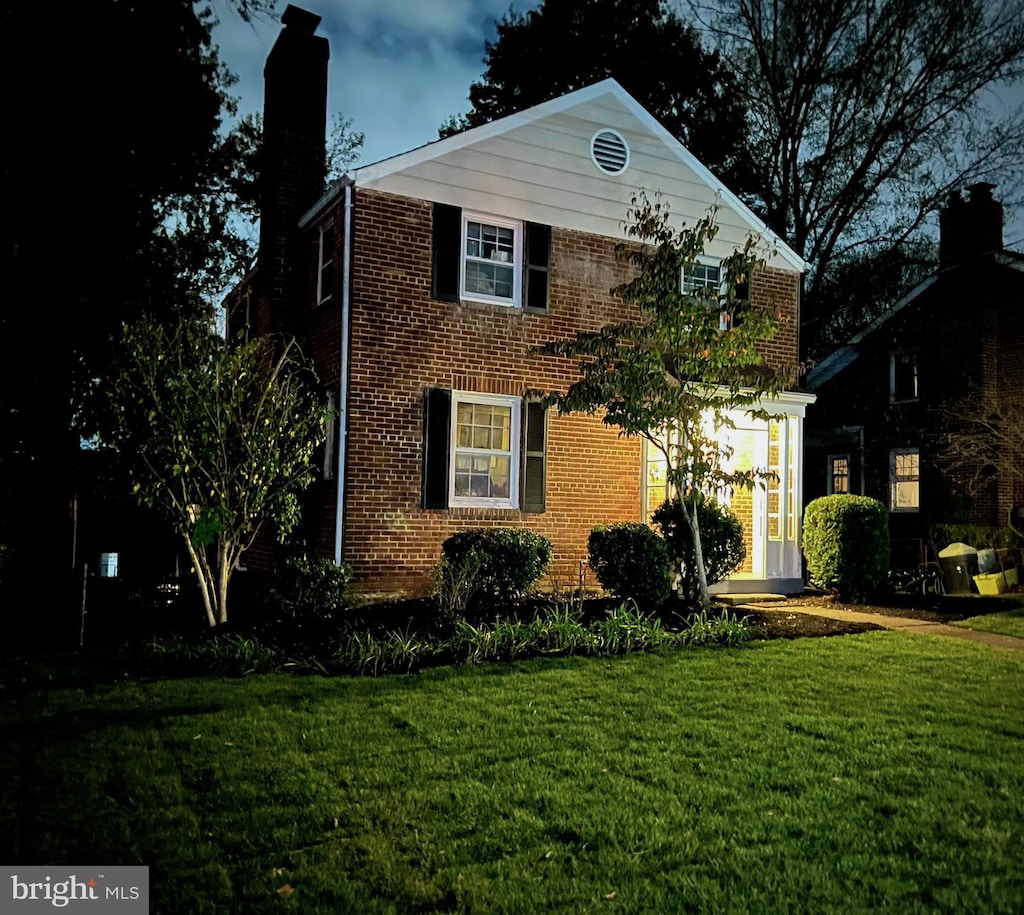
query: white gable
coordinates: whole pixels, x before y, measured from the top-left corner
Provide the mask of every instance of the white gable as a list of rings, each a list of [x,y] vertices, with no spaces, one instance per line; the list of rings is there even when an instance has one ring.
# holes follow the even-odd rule
[[[642,188],[652,200],[659,191],[676,222],[692,224],[717,203],[719,234],[705,253],[724,258],[753,234],[776,252],[767,259],[771,266],[803,272],[807,265],[611,78],[519,113],[354,171],[350,178],[360,187],[459,206],[476,211],[624,239],[626,213],[632,194]],[[629,146],[629,165],[622,174],[611,176],[600,170],[591,157],[591,139],[606,127],[618,132]],[[319,210],[332,193],[313,210]]]

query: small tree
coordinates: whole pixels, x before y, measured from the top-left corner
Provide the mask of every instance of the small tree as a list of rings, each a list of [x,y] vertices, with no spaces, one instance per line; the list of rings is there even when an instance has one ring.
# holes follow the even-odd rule
[[[674,229],[669,223],[668,207],[641,194],[634,196],[628,215],[627,234],[643,244],[623,247],[620,254],[638,269],[635,278],[614,291],[638,310],[637,320],[609,325],[594,333],[580,333],[573,340],[548,342],[545,353],[579,358],[580,378],[564,393],[548,394],[547,401],[565,412],[603,413],[604,424],[618,428],[624,436],[640,436],[665,457],[670,490],[692,532],[701,606],[708,607],[710,600],[696,508],[703,494],[724,487],[750,487],[768,474],[758,470],[726,470],[725,461],[731,452],[718,441],[720,429],[733,427],[728,412],[738,410],[763,419],[772,418],[760,402],[781,390],[785,377],[769,367],[755,345],[774,336],[780,315],[765,307],[745,306],[738,285],[748,283],[754,269],[761,263],[753,238],[722,263],[723,285],[712,288],[681,282],[683,275],[692,275],[707,242],[717,235],[713,212],[690,228]]]
[[[172,332],[149,320],[124,327],[121,341],[124,359],[112,374],[108,389],[114,421],[107,435],[127,463],[139,501],[163,514],[182,537],[198,578],[209,625],[227,622],[228,585],[234,568],[265,522],[271,521],[282,539],[300,519],[298,495],[316,476],[311,456],[322,439],[327,412],[313,394],[315,380],[293,340],[279,345],[266,338],[233,346],[203,327],[182,323]]]
[[[971,390],[963,398],[942,405],[939,410],[941,448],[938,455],[939,465],[973,495],[995,485],[1002,485],[1017,493],[1024,489],[1024,392],[1011,387],[996,397],[986,397],[978,390]],[[1024,538],[1024,530],[1018,530],[1009,522],[1012,529]]]

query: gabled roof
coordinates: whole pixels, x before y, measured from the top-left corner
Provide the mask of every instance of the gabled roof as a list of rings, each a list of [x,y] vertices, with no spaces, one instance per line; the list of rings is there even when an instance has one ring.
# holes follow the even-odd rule
[[[859,357],[861,350],[860,344],[916,301],[946,275],[965,266],[960,263],[937,271],[924,280],[865,327],[808,372],[805,381],[807,387],[814,392],[854,362]],[[1004,249],[990,254],[993,264],[1024,274],[1024,255]]]
[[[621,86],[613,79],[607,79],[497,120],[351,171],[303,216],[302,225],[312,221],[336,198],[346,184],[384,188],[407,187],[414,181],[444,189],[454,187],[454,178],[443,170],[461,164],[467,175],[473,175],[476,162],[466,158],[474,152],[512,156],[522,153],[521,159],[506,159],[538,170],[538,163],[528,157],[534,152],[545,153],[543,146],[531,146],[525,127],[533,138],[546,130],[553,136],[557,129],[566,131],[567,117],[577,117],[567,130],[585,131],[598,111],[625,119],[635,137],[647,145],[650,159],[671,172],[673,168],[693,185],[704,186],[701,195],[733,213],[734,226],[760,237],[773,249],[775,257],[789,268],[804,272],[808,265],[804,261]],[[604,180],[635,189],[628,173],[619,179],[587,174],[586,181]],[[587,194],[583,191],[578,209],[585,211]],[[616,205],[619,220],[626,213]],[[536,205],[555,204],[541,199]],[[527,173],[522,183],[530,181]]]

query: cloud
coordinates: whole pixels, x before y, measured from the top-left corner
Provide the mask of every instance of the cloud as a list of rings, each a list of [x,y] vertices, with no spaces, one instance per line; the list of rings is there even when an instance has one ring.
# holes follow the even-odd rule
[[[323,17],[317,33],[328,38],[331,45],[328,100],[329,124],[336,113],[353,120],[353,129],[366,133],[366,143],[360,161],[364,164],[392,156],[437,138],[437,129],[451,115],[467,111],[469,86],[484,71],[485,42],[495,35],[495,22],[509,11],[509,0],[329,0],[311,1],[305,6]],[[219,10],[221,21],[212,34],[225,63],[239,78],[231,93],[239,97],[239,115],[262,111],[263,65],[281,27],[276,18],[245,24],[230,9]],[[536,7],[538,0],[516,0],[511,7],[520,11]]]

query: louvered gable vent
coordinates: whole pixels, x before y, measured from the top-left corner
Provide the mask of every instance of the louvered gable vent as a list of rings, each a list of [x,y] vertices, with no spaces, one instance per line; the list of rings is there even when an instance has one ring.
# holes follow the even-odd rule
[[[591,141],[591,151],[592,159],[600,170],[609,175],[618,175],[625,171],[629,163],[629,148],[623,137],[615,131],[608,129],[597,131]]]

